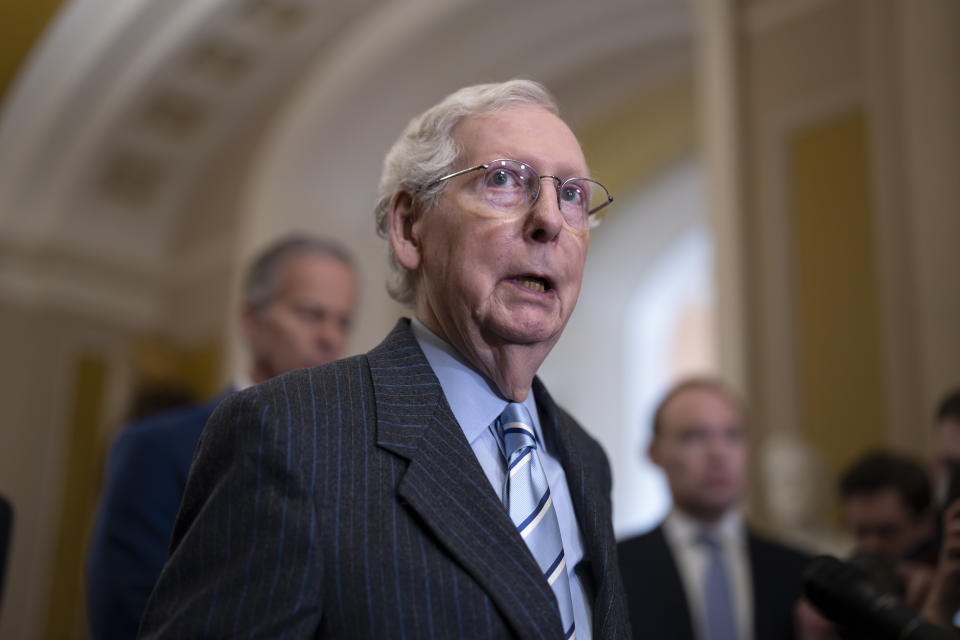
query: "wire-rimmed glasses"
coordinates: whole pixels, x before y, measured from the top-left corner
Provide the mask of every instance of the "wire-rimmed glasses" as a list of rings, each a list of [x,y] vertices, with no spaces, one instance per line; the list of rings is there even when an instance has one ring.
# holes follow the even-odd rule
[[[464,169],[439,178],[427,186],[433,186],[449,179],[480,170],[484,171],[481,188],[485,200],[496,209],[511,215],[519,215],[529,210],[539,197],[543,178],[551,178],[557,190],[558,206],[565,221],[571,228],[583,231],[598,225],[601,217],[596,214],[612,202],[613,198],[602,184],[589,178],[575,177],[564,180],[554,175],[539,175],[529,164],[511,159],[498,159],[491,162]]]

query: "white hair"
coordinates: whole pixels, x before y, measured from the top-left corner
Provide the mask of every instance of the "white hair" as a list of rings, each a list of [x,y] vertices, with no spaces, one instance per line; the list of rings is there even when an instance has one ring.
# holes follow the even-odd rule
[[[375,210],[377,230],[381,237],[389,238],[389,208],[393,195],[400,190],[405,190],[414,196],[426,210],[434,205],[445,187],[445,183],[431,185],[439,178],[451,172],[462,150],[453,137],[453,129],[464,117],[484,115],[512,107],[525,106],[540,107],[556,115],[558,111],[555,101],[541,84],[531,80],[513,79],[506,82],[475,85],[461,89],[449,95],[439,103],[412,119],[385,157]],[[387,286],[390,296],[402,303],[411,303],[414,292],[413,276],[399,264],[390,244],[390,261],[394,274]]]

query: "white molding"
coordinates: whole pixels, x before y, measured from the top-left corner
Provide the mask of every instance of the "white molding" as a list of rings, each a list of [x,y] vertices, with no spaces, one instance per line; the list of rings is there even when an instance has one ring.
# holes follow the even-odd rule
[[[699,117],[703,134],[703,154],[709,195],[706,200],[714,243],[715,286],[716,296],[714,329],[719,370],[724,379],[739,390],[747,391],[751,374],[748,354],[747,317],[749,312],[746,293],[744,199],[742,184],[743,159],[741,144],[740,102],[734,8],[732,0],[698,0],[695,5],[700,37],[698,49],[698,88],[702,97],[699,107]]]
[[[96,280],[76,275],[65,277],[60,274],[47,274],[25,266],[19,269],[6,269],[0,273],[0,303],[22,307],[51,309],[99,319],[111,325],[138,331],[149,331],[158,328],[162,315],[162,305],[158,297],[134,286],[122,288],[116,287],[108,288]]]
[[[164,322],[164,304],[167,293],[197,280],[211,277],[234,268],[235,238],[233,234],[226,234],[177,255],[140,262],[117,260],[113,257],[90,253],[65,242],[38,247],[15,237],[6,238],[0,245],[6,257],[0,268],[0,302],[22,307],[38,307],[101,319],[107,324],[139,331],[156,331]]]

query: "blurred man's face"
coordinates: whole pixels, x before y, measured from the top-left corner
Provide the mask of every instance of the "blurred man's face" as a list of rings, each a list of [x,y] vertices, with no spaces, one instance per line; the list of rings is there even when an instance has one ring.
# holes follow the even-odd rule
[[[435,206],[424,213],[413,226],[421,248],[422,261],[417,276],[418,316],[475,364],[492,345],[541,343],[552,347],[560,335],[578,299],[590,235],[567,226],[559,209],[556,187],[550,179],[543,179],[539,199],[529,208],[510,218],[498,213],[481,194],[482,170],[452,179]],[[513,159],[530,164],[541,175],[556,175],[562,179],[586,176],[587,170],[582,151],[572,132],[558,117],[539,107],[505,109],[490,115],[464,118],[453,132],[463,151],[455,169],[467,168],[499,159]]]
[[[724,394],[711,389],[692,388],[681,392],[672,398],[664,408],[662,415],[661,432],[655,437],[650,449],[650,458],[666,472],[674,503],[689,515],[705,522],[715,521],[740,500],[745,486],[747,455],[744,428],[740,411]]]
[[[928,538],[932,530],[932,517],[927,515],[915,517],[904,503],[896,489],[889,488],[870,493],[852,495],[844,499],[844,509],[846,520],[855,539],[857,551],[872,553],[894,560],[899,560],[909,551]]]
[[[259,310],[250,308],[244,311],[244,328],[253,359],[253,382],[260,382],[290,370],[323,364],[341,357],[353,320],[356,304],[356,281],[352,270],[338,259],[320,254],[304,254],[286,259],[279,264],[275,273],[275,295],[265,307]]]

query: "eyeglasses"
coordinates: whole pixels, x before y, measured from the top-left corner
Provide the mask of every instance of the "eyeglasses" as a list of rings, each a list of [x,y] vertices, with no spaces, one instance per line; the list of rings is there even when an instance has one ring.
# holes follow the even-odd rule
[[[571,178],[564,180],[552,175],[539,175],[529,164],[509,159],[498,159],[488,163],[461,170],[439,178],[427,187],[433,186],[449,179],[482,169],[484,173],[481,185],[482,193],[488,204],[508,215],[518,215],[527,211],[535,203],[541,192],[541,182],[543,178],[551,178],[556,185],[558,206],[566,223],[575,230],[585,230],[598,226],[601,217],[596,214],[612,202],[613,198],[602,184],[588,178]]]

